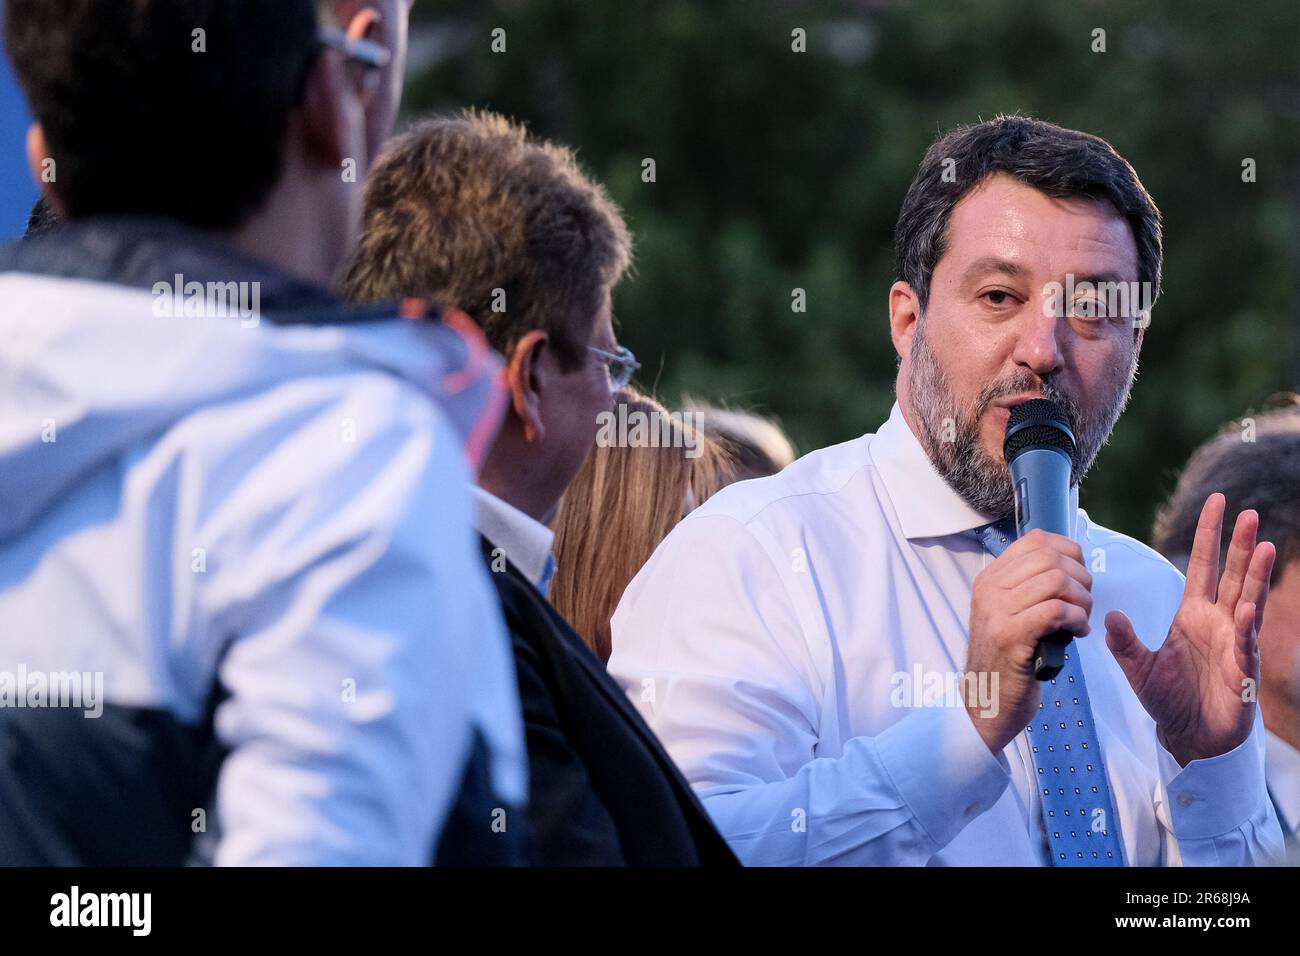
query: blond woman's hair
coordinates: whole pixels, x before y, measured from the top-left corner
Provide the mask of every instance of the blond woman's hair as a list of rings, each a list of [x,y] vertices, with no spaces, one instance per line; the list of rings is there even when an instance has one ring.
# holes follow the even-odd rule
[[[660,543],[693,506],[698,506],[729,481],[730,458],[718,443],[695,431],[688,421],[671,415],[658,401],[627,388],[616,395],[616,405],[626,405],[628,416],[641,411],[653,425],[648,432],[660,435],[663,424],[675,440],[656,444],[598,443],[564,495],[554,521],[556,570],[549,592],[551,602],[602,661],[608,661],[611,651],[610,619],[626,587]],[[687,456],[692,449],[700,450],[696,457]]]

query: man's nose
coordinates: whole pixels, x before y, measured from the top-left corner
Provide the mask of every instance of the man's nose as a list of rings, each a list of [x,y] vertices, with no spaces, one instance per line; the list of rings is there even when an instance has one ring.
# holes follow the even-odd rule
[[[1042,311],[1036,311],[1027,317],[1019,335],[1014,354],[1015,361],[1045,378],[1061,370],[1064,361],[1059,338],[1059,326],[1057,318]]]

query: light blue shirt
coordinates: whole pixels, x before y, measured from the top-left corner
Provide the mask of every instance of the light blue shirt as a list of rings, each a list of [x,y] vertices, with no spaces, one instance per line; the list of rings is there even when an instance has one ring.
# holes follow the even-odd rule
[[[880,432],[812,453],[776,475],[725,488],[679,524],[629,586],[612,621],[613,653],[609,667],[695,787],[720,830],[746,864],[969,865],[1044,865],[1047,860],[1034,763],[1024,731],[996,757],[984,744],[953,685],[966,662],[972,583],[991,558],[970,532],[990,520],[972,509],[938,474],[896,407]],[[1074,534],[1094,577],[1092,634],[1074,642],[1084,671],[1124,850],[1129,864],[1248,865],[1281,853],[1281,833],[1264,785],[1262,720],[1247,741],[1229,753],[1180,767],[1157,741],[1155,728],[1104,643],[1104,614],[1123,609],[1149,646],[1161,643],[1182,596],[1183,578],[1167,561],[1139,542],[1101,527],[1078,509]]]

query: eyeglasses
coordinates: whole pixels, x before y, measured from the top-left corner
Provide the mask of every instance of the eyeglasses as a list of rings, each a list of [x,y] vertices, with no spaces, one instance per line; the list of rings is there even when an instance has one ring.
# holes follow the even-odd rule
[[[641,366],[629,349],[620,346],[617,352],[611,352],[589,345],[588,350],[600,357],[606,365],[611,386],[614,390],[622,389],[628,385],[636,372]]]
[[[381,44],[362,38],[350,38],[345,31],[333,26],[325,26],[320,29],[318,36],[319,47],[338,50],[353,68],[354,73],[359,72],[357,84],[363,103],[369,103],[377,88],[381,72],[391,61],[392,53]]]

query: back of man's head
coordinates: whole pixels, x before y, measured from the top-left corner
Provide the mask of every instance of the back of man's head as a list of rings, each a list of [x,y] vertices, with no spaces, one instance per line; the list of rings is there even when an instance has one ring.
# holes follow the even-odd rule
[[[471,112],[423,122],[390,143],[374,168],[366,188],[363,235],[345,283],[349,297],[362,302],[415,296],[455,306],[470,314],[496,350],[509,357],[517,341],[530,330],[545,329],[565,362],[575,366],[588,358],[586,350],[602,300],[630,265],[631,240],[620,211],[600,185],[583,174],[571,149],[530,138],[524,128],[496,114]]]
[[[1259,513],[1258,539],[1270,541],[1277,547],[1274,581],[1294,562],[1300,561],[1300,395],[1284,394],[1275,396],[1264,410],[1228,424],[1193,453],[1182,473],[1174,493],[1158,513],[1153,535],[1153,546],[1183,569],[1190,555],[1201,509],[1210,493],[1224,492],[1228,507],[1220,550],[1221,560],[1225,560],[1237,513],[1252,509]]]
[[[318,44],[317,0],[5,0],[4,34],[8,51],[54,164],[48,175],[63,212],[72,219],[106,215],[164,215],[203,228],[234,228],[263,203],[280,176],[288,117],[298,102]]]

